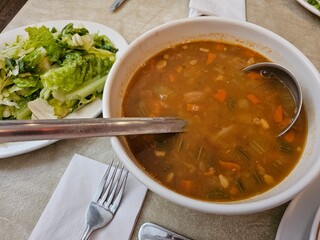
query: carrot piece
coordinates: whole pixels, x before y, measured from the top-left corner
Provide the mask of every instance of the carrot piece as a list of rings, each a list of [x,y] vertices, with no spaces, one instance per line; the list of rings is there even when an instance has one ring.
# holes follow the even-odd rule
[[[212,63],[216,58],[217,54],[215,53],[209,52],[207,58],[206,65],[208,65]]]
[[[240,165],[236,163],[232,162],[222,161],[220,159],[219,164],[220,166],[225,169],[233,171],[240,171]]]
[[[283,109],[281,105],[278,105],[275,109],[273,116],[274,120],[276,123],[280,123],[284,120],[283,113]]]
[[[232,186],[229,191],[232,196],[233,194],[233,196],[238,194],[239,192],[238,188],[234,186]]]
[[[169,81],[171,82],[175,82],[177,79],[175,75],[173,74],[169,74]]]
[[[292,143],[294,141],[295,137],[295,132],[293,130],[289,130],[283,137],[286,142]]]
[[[181,188],[183,192],[189,193],[193,190],[194,186],[194,182],[190,180],[181,180],[180,183]]]
[[[251,80],[256,80],[261,79],[261,77],[260,73],[253,71],[247,73],[247,77]]]
[[[220,102],[224,102],[225,101],[227,96],[227,92],[223,89],[218,89],[216,93],[215,93],[213,97]]]
[[[216,50],[221,51],[225,51],[226,47],[226,45],[221,43],[217,43],[216,46]]]
[[[247,95],[248,100],[250,100],[253,104],[257,104],[260,103],[260,99],[255,95],[254,94],[251,94]]]

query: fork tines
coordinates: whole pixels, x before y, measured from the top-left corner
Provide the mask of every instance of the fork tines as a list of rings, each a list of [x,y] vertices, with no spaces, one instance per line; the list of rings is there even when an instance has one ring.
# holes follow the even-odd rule
[[[128,175],[128,171],[124,171],[124,167],[119,161],[114,168],[114,160],[108,167],[100,184],[98,190],[93,199],[93,201],[108,208],[112,212],[116,211],[121,200],[124,189]]]
[[[124,166],[118,162],[114,168],[113,166],[113,161],[108,167],[98,188],[98,190],[89,206],[88,207],[86,215],[86,228],[82,236],[81,240],[87,240],[92,232],[109,224],[112,220],[120,204],[123,194],[125,188],[126,182],[128,175],[128,171],[124,171]]]

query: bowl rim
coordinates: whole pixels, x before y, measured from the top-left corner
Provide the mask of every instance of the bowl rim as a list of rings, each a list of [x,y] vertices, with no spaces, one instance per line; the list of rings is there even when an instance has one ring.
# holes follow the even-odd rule
[[[132,174],[141,182],[154,192],[159,195],[171,201],[186,207],[204,212],[227,215],[247,214],[259,212],[273,208],[291,200],[315,179],[320,171],[320,161],[315,164],[308,174],[301,178],[296,182],[295,186],[278,193],[276,196],[272,196],[266,199],[257,199],[251,198],[253,201],[246,202],[247,198],[243,201],[227,202],[208,202],[190,198],[175,192],[161,185],[155,180],[137,166],[131,162],[130,158],[122,147],[120,140],[116,137],[111,137],[111,144],[116,154]],[[126,51],[121,58],[116,61],[109,74],[105,86],[103,98],[103,117],[111,117],[110,109],[107,105],[109,96],[111,95],[113,81],[112,80],[117,71],[121,71],[121,65],[125,60],[127,55],[131,53],[135,48],[156,33],[171,28],[191,22],[202,22],[211,21],[223,24],[230,24],[241,27],[266,35],[294,51],[297,56],[307,63],[310,72],[320,84],[320,75],[317,69],[305,55],[291,43],[277,34],[267,29],[256,24],[233,19],[209,16],[211,17],[186,18],[168,22],[151,29],[138,37],[131,43]]]

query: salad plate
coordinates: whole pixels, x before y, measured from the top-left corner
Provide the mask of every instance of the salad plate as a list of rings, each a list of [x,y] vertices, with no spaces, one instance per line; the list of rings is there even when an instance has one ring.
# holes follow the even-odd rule
[[[309,238],[311,240],[319,240],[320,238],[320,204],[319,207],[315,215],[312,225]]]
[[[316,15],[320,17],[320,10],[319,10],[315,7],[309,3],[305,0],[297,0],[297,2],[298,2],[304,7],[308,10],[315,14]]]
[[[30,26],[35,27],[47,26],[50,30],[53,27],[60,30],[69,23],[73,23],[75,27],[85,27],[91,34],[95,33],[99,33],[99,35],[106,35],[111,41],[118,50],[116,54],[116,58],[118,59],[122,56],[128,45],[126,41],[121,35],[121,34],[109,27],[98,23],[85,21],[75,20],[58,20],[56,21],[42,22],[14,29],[0,34],[0,47],[7,43],[11,43],[15,41],[18,35],[27,36],[27,32],[24,29]],[[15,156],[35,150],[44,147],[57,141],[58,140],[42,140],[40,141],[28,141],[22,142],[4,143],[0,143],[0,159]],[[102,110],[102,104],[100,99],[96,100],[77,111],[68,115],[67,118],[92,118],[96,117],[100,115]]]
[[[293,240],[291,239],[300,240],[309,239],[311,229],[316,212],[320,205],[320,175],[318,178],[302,192],[295,198],[291,201],[284,214],[280,223],[276,236],[276,240]]]

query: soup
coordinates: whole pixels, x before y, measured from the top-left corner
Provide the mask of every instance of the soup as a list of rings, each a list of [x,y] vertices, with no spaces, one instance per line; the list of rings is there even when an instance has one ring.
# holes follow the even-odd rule
[[[209,201],[235,201],[245,199],[263,193],[283,180],[291,171],[297,163],[303,151],[307,133],[306,114],[303,108],[299,118],[291,130],[280,138],[276,137],[289,122],[295,111],[294,101],[288,89],[278,80],[266,78],[255,72],[243,73],[242,68],[254,63],[269,61],[265,57],[256,52],[242,46],[219,42],[207,41],[190,41],[170,47],[155,55],[139,68],[130,81],[125,93],[122,105],[122,115],[128,117],[144,117],[177,116],[187,120],[188,124],[185,132],[180,134],[144,135],[126,137],[129,148],[143,169],[156,180],[173,191],[194,198]]]

